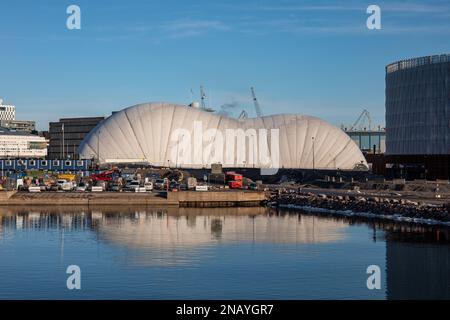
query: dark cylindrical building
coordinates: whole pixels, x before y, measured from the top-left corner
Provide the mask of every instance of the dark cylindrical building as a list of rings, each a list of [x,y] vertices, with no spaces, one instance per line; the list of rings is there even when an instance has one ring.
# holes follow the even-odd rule
[[[450,143],[450,55],[438,55],[399,61],[386,66],[386,151],[387,161],[393,164],[401,164],[407,166],[422,165],[425,177],[414,177],[416,178],[431,178],[448,179],[449,175]]]

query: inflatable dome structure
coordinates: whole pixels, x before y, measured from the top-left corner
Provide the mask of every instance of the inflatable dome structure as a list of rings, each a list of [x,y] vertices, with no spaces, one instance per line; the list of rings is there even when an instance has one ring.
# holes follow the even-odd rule
[[[79,147],[78,152],[82,158],[88,159],[93,158],[98,159],[100,163],[147,163],[154,166],[164,166],[186,168],[209,168],[212,163],[221,163],[224,168],[236,167],[271,168],[349,170],[367,168],[366,160],[356,144],[348,135],[338,128],[316,117],[294,114],[285,114],[243,119],[232,118],[205,111],[199,108],[166,103],[147,103],[132,106],[115,113],[97,125],[85,138]]]

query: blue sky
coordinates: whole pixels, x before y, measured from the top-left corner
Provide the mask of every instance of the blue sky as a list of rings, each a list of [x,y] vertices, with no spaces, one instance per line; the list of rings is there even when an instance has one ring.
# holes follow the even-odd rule
[[[142,102],[157,101],[188,103],[193,99],[198,100],[199,85],[205,86],[209,104],[216,109],[227,103],[236,107],[227,109],[236,115],[243,109],[254,115],[249,87],[254,86],[265,114],[284,113],[300,113],[318,116],[335,124],[353,123],[364,107],[370,111],[376,124],[384,123],[384,67],[388,63],[405,58],[450,52],[450,1],[432,1],[267,1],[203,1],[167,0],[163,1],[65,0],[13,1],[0,0],[0,95],[6,102],[17,105],[17,119],[37,121],[39,129],[47,129],[48,123],[61,117],[109,115],[113,111]],[[380,5],[382,12],[382,30],[366,29],[367,7],[371,4]],[[81,7],[81,30],[67,30],[66,25],[66,9],[71,3]]]

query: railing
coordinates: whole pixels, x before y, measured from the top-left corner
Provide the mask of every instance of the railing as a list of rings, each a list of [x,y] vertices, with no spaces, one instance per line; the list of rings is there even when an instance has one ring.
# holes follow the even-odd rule
[[[401,70],[413,68],[425,65],[435,64],[439,63],[450,62],[450,54],[444,54],[442,55],[438,55],[422,57],[404,60],[399,61],[386,66],[386,73],[389,74]]]

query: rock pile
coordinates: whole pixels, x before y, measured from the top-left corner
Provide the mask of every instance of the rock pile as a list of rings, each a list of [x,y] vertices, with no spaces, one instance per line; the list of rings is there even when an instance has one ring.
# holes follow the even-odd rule
[[[397,216],[419,220],[433,220],[448,223],[450,223],[450,216],[449,212],[450,206],[446,205],[429,205],[412,201],[405,199],[397,199],[377,197],[349,196],[319,194],[295,192],[281,192],[270,195],[269,205],[276,206],[284,206],[302,208],[306,208],[311,207],[340,212],[369,213],[378,216],[381,218],[388,216]]]

